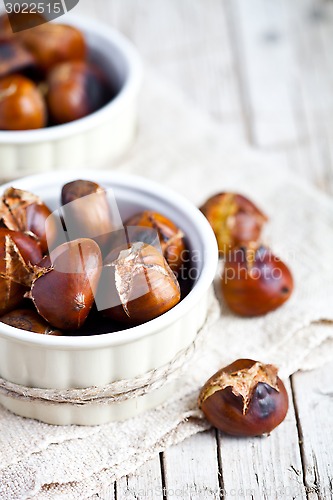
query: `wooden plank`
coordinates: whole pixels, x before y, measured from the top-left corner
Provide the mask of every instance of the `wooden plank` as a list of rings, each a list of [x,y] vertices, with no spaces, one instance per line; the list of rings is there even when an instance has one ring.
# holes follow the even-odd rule
[[[156,498],[163,498],[163,489],[161,469],[159,456],[157,455],[156,457],[143,465],[133,474],[117,481],[116,488],[116,500],[140,500]]]
[[[299,448],[297,428],[291,394],[290,384],[285,385],[289,393],[290,407],[288,414],[284,422],[267,437],[247,438],[235,438],[219,433],[219,451],[223,477],[224,498],[267,499],[287,498],[300,499],[307,498],[303,482],[302,462]]]
[[[303,460],[305,479],[310,498],[318,498],[327,500],[333,498],[333,380],[332,376],[333,370],[333,362],[317,370],[309,372],[298,373],[292,376],[296,409],[299,423],[300,433],[302,441]]]
[[[233,42],[236,48],[238,72],[240,78],[246,114],[249,118],[252,130],[252,143],[261,146],[275,146],[283,144],[291,144],[298,140],[300,136],[293,108],[298,105],[298,96],[295,83],[294,60],[293,53],[288,42],[289,35],[286,14],[281,1],[275,2],[264,0],[228,0],[229,22],[233,27]]]
[[[203,433],[198,434],[183,442],[166,450],[164,454],[164,470],[166,498],[170,499],[175,498],[198,500],[210,500],[219,498],[220,488],[216,436],[215,431],[211,430]]]

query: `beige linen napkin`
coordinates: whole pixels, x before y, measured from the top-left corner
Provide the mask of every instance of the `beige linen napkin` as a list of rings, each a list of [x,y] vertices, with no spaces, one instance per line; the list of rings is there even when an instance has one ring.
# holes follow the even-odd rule
[[[165,184],[184,194],[196,204],[202,203],[206,197],[220,190],[236,190],[250,196],[271,218],[265,239],[293,270],[296,286],[292,298],[284,307],[261,318],[243,319],[233,316],[221,302],[222,314],[207,334],[207,342],[179,385],[177,397],[162,407],[125,422],[86,428],[76,426],[56,427],[17,417],[0,408],[0,499],[17,500],[21,498],[56,499],[87,498],[107,490],[113,481],[132,472],[158,452],[208,427],[196,407],[198,389],[215,370],[237,357],[249,357],[278,364],[284,377],[297,370],[316,367],[333,357],[333,202],[266,156],[247,149],[245,145],[225,142],[219,127],[189,105],[172,87],[149,74],[142,94],[139,133],[136,142],[123,161],[113,167],[121,170],[147,176]],[[212,300],[210,315],[216,314],[216,301]]]

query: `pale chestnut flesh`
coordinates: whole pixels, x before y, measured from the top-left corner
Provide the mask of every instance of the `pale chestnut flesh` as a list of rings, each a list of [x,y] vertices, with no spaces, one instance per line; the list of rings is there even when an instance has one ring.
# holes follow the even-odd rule
[[[125,225],[128,226],[146,227],[156,230],[158,235],[163,254],[171,269],[176,273],[179,271],[184,262],[184,253],[186,249],[184,239],[184,233],[169,219],[160,213],[146,210],[135,215],[126,221]]]
[[[288,396],[284,384],[278,377],[276,367],[246,359],[240,359],[222,369],[210,378],[200,392],[199,401],[199,406],[210,423],[215,427],[228,434],[238,436],[256,436],[269,433],[283,421],[288,411]]]
[[[210,197],[201,208],[201,210],[208,220],[211,225],[217,240],[220,253],[224,255],[231,249],[239,245],[250,242],[255,242],[259,240],[264,225],[268,220],[266,216],[254,203],[244,196],[236,193],[230,193],[226,192]]]

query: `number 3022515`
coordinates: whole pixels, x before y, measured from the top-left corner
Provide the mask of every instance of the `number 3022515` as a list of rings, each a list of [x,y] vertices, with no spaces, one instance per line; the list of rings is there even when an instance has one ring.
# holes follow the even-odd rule
[[[35,2],[25,2],[21,3],[17,2],[10,2],[5,3],[5,7],[7,14],[17,13],[16,14],[23,13],[21,14],[27,13],[32,14],[36,13],[43,14],[60,14],[63,10],[61,2],[55,2],[49,3],[39,2],[33,3]]]

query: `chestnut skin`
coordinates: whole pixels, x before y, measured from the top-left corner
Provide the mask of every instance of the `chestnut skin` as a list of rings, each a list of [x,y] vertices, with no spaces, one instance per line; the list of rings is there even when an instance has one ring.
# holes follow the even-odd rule
[[[61,202],[63,206],[62,212],[64,217],[64,223],[70,223],[70,238],[72,239],[84,237],[93,239],[98,243],[102,251],[104,250],[109,251],[108,246],[113,228],[112,214],[110,209],[106,192],[99,184],[85,180],[76,180],[63,185],[61,196]]]
[[[35,65],[35,60],[32,54],[27,51],[23,46],[13,40],[0,40],[0,78],[16,72],[23,71]]]
[[[269,433],[283,421],[288,411],[288,396],[284,384],[274,372],[272,365],[261,365],[272,372],[272,378],[275,387],[265,382],[266,377],[258,377],[257,383],[253,375],[250,381],[253,385],[250,392],[250,398],[247,407],[244,407],[244,400],[242,395],[236,395],[233,390],[234,381],[230,378],[230,385],[226,384],[219,387],[221,383],[221,376],[231,374],[237,381],[237,372],[242,371],[248,373],[257,362],[249,359],[239,359],[216,373],[208,380],[202,389],[199,398],[199,406],[210,423],[218,429],[228,434],[236,436],[257,436]]]
[[[83,238],[66,243],[57,247],[41,261],[31,287],[30,296],[39,314],[49,323],[61,330],[70,330],[79,329],[85,322],[92,307],[102,268],[102,259],[101,252],[98,246],[93,240]]]
[[[184,251],[186,250],[183,233],[170,219],[159,213],[147,210],[133,216],[125,222],[125,226],[134,226],[150,228],[156,230],[159,238],[163,254],[171,269],[176,273],[179,271],[183,263]]]
[[[223,297],[230,310],[241,316],[250,317],[263,315],[278,308],[287,301],[292,293],[294,286],[292,274],[288,267],[281,260],[274,256],[270,249],[263,246],[250,245],[241,247],[235,249],[228,253],[226,257],[223,275],[221,281],[221,288]]]
[[[180,300],[180,288],[177,280],[163,256],[155,247],[141,242],[137,242],[127,248],[122,247],[112,250],[105,260],[96,300],[97,306],[103,303],[103,299],[114,298],[114,305],[103,310],[103,315],[113,320],[132,325],[144,323],[159,316],[174,307]]]
[[[17,33],[17,37],[22,44],[32,53],[36,60],[39,67],[46,73],[52,68],[59,63],[67,61],[84,60],[87,52],[85,40],[83,34],[75,27],[57,23],[46,23],[28,30]]]
[[[29,264],[35,265],[41,260],[42,255],[39,244],[31,237],[20,232],[12,231],[5,228],[0,228],[0,295],[1,299],[0,304],[0,315],[6,314],[16,308],[20,305],[28,288],[30,280],[31,269],[28,268]]]
[[[36,85],[26,77],[18,75],[11,75],[0,79],[0,130],[26,130],[43,128],[46,124],[47,120],[47,114],[45,102]]]
[[[60,64],[54,67],[50,72],[47,79],[48,90],[47,95],[47,102],[50,115],[52,122],[56,124],[62,124],[74,121],[89,115],[102,107],[108,100],[107,95],[106,84],[101,73],[95,66],[90,63],[82,61],[74,61]]]
[[[56,237],[56,225],[50,216],[52,212],[42,201],[39,197],[29,192],[11,187],[6,190],[0,201],[0,221],[8,228],[12,230],[24,232],[35,236],[39,243],[43,254],[48,253],[48,244],[52,244]]]
[[[264,213],[251,201],[243,195],[237,193],[223,192],[210,197],[200,209],[206,217],[211,225],[216,237],[221,255],[225,255],[231,248],[250,242],[255,242],[259,240],[263,226],[268,219]]]
[[[13,327],[31,332],[34,332],[39,334],[57,336],[62,336],[62,332],[51,327],[36,311],[29,309],[17,309],[6,314],[0,318],[0,322],[1,322]]]

